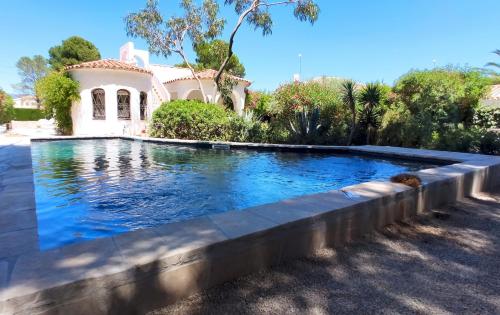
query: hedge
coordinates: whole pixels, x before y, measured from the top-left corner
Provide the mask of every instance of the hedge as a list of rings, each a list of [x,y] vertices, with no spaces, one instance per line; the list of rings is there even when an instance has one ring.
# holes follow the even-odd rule
[[[20,121],[35,121],[46,118],[45,114],[43,110],[35,109],[18,108],[14,108],[14,116],[13,120]]]

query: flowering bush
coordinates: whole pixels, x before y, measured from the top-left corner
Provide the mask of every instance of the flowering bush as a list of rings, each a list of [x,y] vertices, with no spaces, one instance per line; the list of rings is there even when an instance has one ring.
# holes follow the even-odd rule
[[[340,94],[337,88],[317,82],[296,82],[280,86],[274,93],[274,111],[277,119],[283,128],[287,128],[290,132],[290,141],[305,143],[329,143],[340,144],[343,140],[340,139],[345,137],[346,129],[348,125],[349,117],[348,109],[342,106]],[[297,113],[306,112],[310,113],[312,111],[319,111],[319,123],[320,127],[315,133],[314,137],[307,137],[307,139],[298,139],[292,127],[297,117]],[[312,119],[316,119],[314,115],[307,115]]]

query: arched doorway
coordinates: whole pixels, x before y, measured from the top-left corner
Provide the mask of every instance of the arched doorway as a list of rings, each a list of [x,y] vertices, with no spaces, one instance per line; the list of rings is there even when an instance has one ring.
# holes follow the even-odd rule
[[[191,90],[186,97],[186,100],[195,100],[204,101],[203,96],[200,90]]]
[[[229,109],[235,110],[236,99],[237,99],[234,92],[232,92],[230,98],[228,98],[225,103],[224,100],[222,96],[219,96],[217,101],[217,105],[218,104],[225,107]]]

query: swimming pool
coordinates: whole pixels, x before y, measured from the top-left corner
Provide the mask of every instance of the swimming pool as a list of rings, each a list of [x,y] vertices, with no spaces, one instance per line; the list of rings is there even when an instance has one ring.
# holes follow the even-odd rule
[[[71,140],[36,142],[32,143],[32,155],[40,248],[44,250],[69,244],[113,235],[124,232],[226,211],[237,210],[298,196],[331,190],[371,180],[383,180],[401,172],[418,170],[435,166],[422,163],[326,153],[285,152],[242,150],[218,150],[115,139]]]

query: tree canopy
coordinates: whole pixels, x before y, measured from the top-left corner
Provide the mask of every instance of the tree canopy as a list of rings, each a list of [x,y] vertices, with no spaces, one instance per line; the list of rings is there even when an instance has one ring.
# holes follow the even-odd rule
[[[194,50],[197,56],[196,63],[192,66],[197,70],[204,70],[209,69],[218,70],[225,58],[229,45],[228,43],[222,40],[217,39],[207,42],[203,42],[194,46]],[[245,77],[245,68],[237,56],[233,54],[225,70],[230,74],[240,77]],[[176,65],[180,67],[186,67],[188,66],[184,63]]]
[[[221,66],[224,61],[226,55],[229,48],[229,44],[222,40],[214,40],[210,42],[204,42],[195,46],[194,49],[197,55],[196,61],[199,66],[205,69],[211,69],[218,70]],[[241,77],[245,77],[245,68],[237,56],[234,53],[229,60],[225,69],[229,74]]]
[[[308,21],[313,24],[317,19],[320,11],[319,7],[314,0],[289,0],[285,1],[273,0],[225,0],[226,5],[234,6],[234,10],[239,16],[236,24],[229,38],[229,44],[224,61],[220,67],[217,75],[215,79],[217,86],[221,86],[223,74],[226,69],[234,53],[233,48],[235,37],[237,33],[244,21],[248,23],[256,29],[260,29],[264,36],[272,33],[273,19],[269,9],[276,6],[290,6],[294,7],[293,14],[300,21]]]
[[[87,40],[77,36],[72,36],[65,40],[59,45],[49,48],[49,63],[53,69],[58,70],[68,66],[90,61],[99,60],[101,57],[100,52],[94,44]]]
[[[183,10],[183,15],[178,17],[172,16],[167,19],[163,17],[159,9],[157,0],[147,0],[146,7],[138,12],[129,14],[125,19],[127,34],[130,36],[143,38],[148,43],[150,52],[167,57],[174,53],[178,54],[197,80],[201,92],[205,101],[207,100],[201,81],[196,77],[195,70],[191,65],[187,58],[185,51],[185,41],[188,37],[194,46],[206,40],[215,38],[221,33],[226,21],[218,17],[219,7],[216,0],[204,0],[201,5],[194,4],[192,0],[182,0],[179,5]]]
[[[35,95],[35,85],[36,81],[45,76],[49,71],[47,63],[48,63],[47,59],[40,55],[36,55],[31,58],[26,56],[20,58],[16,64],[16,66],[18,69],[18,73],[21,78],[21,82],[12,86],[14,89],[21,93],[26,94]]]

